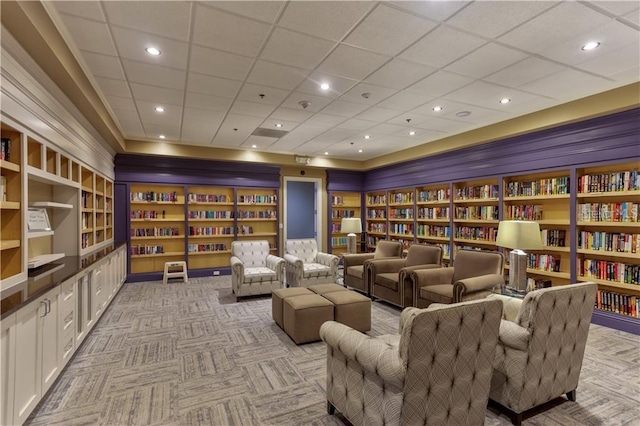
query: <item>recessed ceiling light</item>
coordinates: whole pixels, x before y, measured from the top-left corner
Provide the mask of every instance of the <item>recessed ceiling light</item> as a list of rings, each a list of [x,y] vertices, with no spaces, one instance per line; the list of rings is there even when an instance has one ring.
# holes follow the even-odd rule
[[[154,47],[148,47],[144,50],[149,54],[155,56],[157,56],[161,54],[161,52],[158,48]]]
[[[255,145],[252,145],[252,148],[257,148],[257,145],[253,144]]]
[[[164,107],[160,106],[157,106],[154,108],[156,112],[163,112],[165,111]]]
[[[599,42],[591,41],[593,42],[589,42],[582,46],[581,50],[585,51],[589,51],[594,49],[600,46],[600,42]]]
[[[359,149],[358,152],[361,153],[364,151],[361,149]]]
[[[283,127],[283,124],[279,123],[277,123],[276,122],[275,127],[279,128]]]
[[[504,98],[500,100],[501,105],[502,104],[506,104],[510,102],[512,100],[509,98]]]
[[[324,155],[329,155],[329,152],[324,152]]]
[[[328,90],[329,90],[330,86],[328,83],[322,83],[320,86],[321,89],[325,91]]]
[[[409,134],[411,136],[413,136],[417,133],[414,131],[410,131]]]
[[[467,117],[472,114],[470,113],[472,112],[468,111],[464,110],[466,111],[460,111],[455,114],[458,117]]]
[[[165,139],[165,135],[159,135],[160,140],[161,139]]]
[[[434,108],[433,106],[433,110],[434,112],[438,112],[442,111],[443,108],[440,106],[435,106]]]
[[[366,135],[365,134],[364,139],[368,139],[366,140],[370,139],[370,135]]]

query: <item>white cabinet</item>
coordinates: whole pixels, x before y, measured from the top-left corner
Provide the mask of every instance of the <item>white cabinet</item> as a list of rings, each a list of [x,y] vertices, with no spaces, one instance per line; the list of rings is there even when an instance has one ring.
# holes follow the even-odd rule
[[[74,277],[60,285],[59,308],[59,316],[58,320],[59,328],[58,355],[61,367],[65,365],[74,353],[75,345],[76,315],[76,281]]]
[[[58,297],[60,293],[60,287],[57,287],[48,292],[44,299],[45,304],[47,308],[45,315],[41,317],[41,333],[40,348],[42,368],[42,396],[46,393],[60,373],[59,346]]]
[[[15,345],[15,334],[16,314],[14,313],[3,319],[0,323],[0,331],[1,329],[0,341],[0,424],[5,425],[9,425],[13,424],[13,415],[15,376]]]

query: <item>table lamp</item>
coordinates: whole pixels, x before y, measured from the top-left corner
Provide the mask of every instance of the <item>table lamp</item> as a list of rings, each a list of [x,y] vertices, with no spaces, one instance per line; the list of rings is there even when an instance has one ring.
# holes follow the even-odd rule
[[[356,254],[356,233],[362,233],[362,224],[360,218],[342,218],[341,225],[341,232],[348,233],[347,238],[347,254]]]
[[[522,250],[538,250],[542,248],[542,242],[539,223],[531,221],[500,221],[499,223],[496,244],[498,246],[512,249],[509,255],[509,287],[518,291],[526,291],[527,285],[526,271],[528,263],[526,253]]]

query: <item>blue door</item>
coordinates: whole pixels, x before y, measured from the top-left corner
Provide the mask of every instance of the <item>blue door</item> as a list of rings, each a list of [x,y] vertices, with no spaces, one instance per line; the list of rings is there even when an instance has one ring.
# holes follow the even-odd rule
[[[286,216],[287,220],[286,227],[286,239],[316,238],[316,231],[315,226],[316,222],[315,189],[315,183],[303,181],[287,181],[287,207]]]

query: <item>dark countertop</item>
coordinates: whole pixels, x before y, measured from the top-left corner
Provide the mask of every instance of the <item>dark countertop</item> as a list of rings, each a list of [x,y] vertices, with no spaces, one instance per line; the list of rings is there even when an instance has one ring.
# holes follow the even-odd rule
[[[32,301],[86,269],[125,244],[114,244],[84,256],[67,256],[50,263],[28,271],[28,279],[1,292],[0,311],[0,319],[5,317],[18,310]]]

